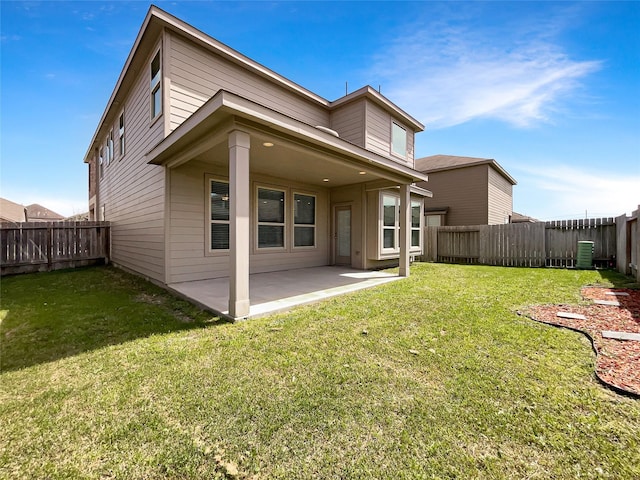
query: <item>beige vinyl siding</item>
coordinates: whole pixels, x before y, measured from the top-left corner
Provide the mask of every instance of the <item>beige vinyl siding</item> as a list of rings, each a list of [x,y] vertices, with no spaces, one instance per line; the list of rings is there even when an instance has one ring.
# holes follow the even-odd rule
[[[366,101],[366,131],[365,148],[376,153],[389,157],[390,155],[391,131],[391,118],[390,114],[379,107],[374,102]]]
[[[389,157],[404,165],[414,166],[414,132],[404,123],[395,119],[386,111],[376,104],[370,101],[366,101],[366,128],[364,148],[384,156]],[[407,131],[407,158],[403,159],[397,156],[391,154],[391,127],[393,120]]]
[[[175,34],[171,34],[169,61],[170,91],[170,126],[171,130],[176,128],[221,88],[273,109],[298,120],[314,126],[318,125],[329,126],[329,114],[326,108],[291,92],[271,82],[266,79],[196,45]]]
[[[410,129],[407,127],[407,163],[411,168],[415,168],[415,155],[414,151],[415,139],[415,132]]]
[[[160,120],[150,126],[149,71],[145,68],[140,74],[125,101],[127,150],[123,159],[117,154],[109,166],[104,168],[104,175],[100,183],[98,212],[105,206],[106,220],[112,222],[111,233],[111,258],[113,262],[136,271],[155,280],[164,281],[164,167],[148,165],[145,160],[145,153],[164,137],[164,123]],[[116,130],[120,109],[117,115],[111,120]]]
[[[487,186],[488,179],[487,174],[488,165],[479,165],[470,167],[460,168],[452,170],[429,173],[429,182],[419,185],[432,191],[433,198],[425,200],[425,208],[436,207],[449,207],[445,222],[447,226],[454,226],[487,224],[488,197]]]
[[[252,175],[251,182],[252,210],[251,210],[250,273],[266,272],[325,265],[329,264],[328,255],[328,196],[325,190],[281,179]],[[170,171],[171,200],[169,238],[169,283],[225,277],[229,276],[229,255],[223,252],[210,253],[208,248],[206,230],[209,226],[207,215],[208,183],[207,179],[211,177],[224,180],[229,176],[226,169],[199,162],[191,162]],[[289,248],[285,251],[271,252],[257,252],[255,248],[255,223],[254,198],[256,185],[278,186],[287,190],[287,218],[286,227],[288,243],[291,244],[292,220],[290,213],[293,192],[316,194],[316,249],[297,249]]]
[[[339,136],[343,139],[364,148],[365,143],[364,139],[365,135],[365,99],[352,102],[338,108],[331,112],[331,128],[338,132]]]
[[[508,221],[512,213],[512,184],[507,180],[497,171],[494,168],[488,167],[488,224],[502,224]]]

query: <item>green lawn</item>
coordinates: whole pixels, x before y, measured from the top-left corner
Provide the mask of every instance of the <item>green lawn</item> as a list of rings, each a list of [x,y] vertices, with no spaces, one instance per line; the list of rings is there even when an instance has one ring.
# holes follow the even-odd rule
[[[101,479],[314,478],[460,478],[513,479],[640,478],[640,402],[611,393],[593,378],[594,355],[587,340],[580,334],[535,323],[516,314],[517,309],[533,303],[580,303],[579,288],[588,283],[622,284],[624,277],[608,272],[415,264],[410,278],[274,316],[233,324],[220,321],[140,279],[108,267],[3,278],[1,282],[0,478]]]

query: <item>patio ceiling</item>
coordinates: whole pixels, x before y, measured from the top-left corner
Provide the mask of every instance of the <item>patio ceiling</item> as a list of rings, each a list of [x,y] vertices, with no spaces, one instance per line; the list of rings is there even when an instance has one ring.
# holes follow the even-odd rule
[[[278,113],[229,92],[220,91],[157,146],[147,154],[147,162],[174,168],[187,162],[195,161],[226,166],[229,158],[228,133],[236,129],[245,131],[251,135],[250,163],[252,172],[277,177],[294,179],[301,182],[328,188],[383,179],[394,185],[411,183],[426,179],[425,175],[410,168],[361,148],[314,127]]]
[[[256,131],[244,128],[251,134],[250,164],[252,173],[262,174],[274,177],[295,179],[300,182],[329,188],[372,180],[380,179],[375,169],[345,163],[327,154],[312,150],[283,137]],[[226,139],[208,150],[196,156],[192,160],[204,163],[227,165],[229,153]],[[272,147],[266,147],[264,143],[273,143]]]

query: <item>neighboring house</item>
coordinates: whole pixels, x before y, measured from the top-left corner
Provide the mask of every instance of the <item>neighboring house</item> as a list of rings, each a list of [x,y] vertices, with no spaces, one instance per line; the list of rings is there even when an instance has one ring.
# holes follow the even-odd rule
[[[38,204],[31,204],[26,207],[27,215],[27,221],[32,222],[54,222],[64,220],[64,216],[50,210]]]
[[[16,223],[25,222],[27,218],[26,209],[23,205],[13,202],[3,198],[0,198],[0,222],[9,222]]]
[[[423,199],[431,193],[413,184],[428,177],[414,169],[414,134],[423,130],[422,124],[369,86],[334,101],[327,100],[272,71],[153,5],[149,10],[111,96],[83,161],[89,164],[89,194],[91,219],[111,221],[111,261],[164,284],[223,277],[230,277],[229,315],[238,318],[249,314],[248,274],[338,264],[366,270],[399,263],[401,275],[409,275],[409,258],[422,252]]]
[[[415,168],[420,171],[429,175],[429,188],[434,198],[425,203],[427,225],[435,226],[440,225],[445,226],[480,225],[511,223],[513,205],[512,196],[512,188],[517,182],[493,159],[489,159],[444,155],[436,155],[415,159]]]
[[[90,220],[90,217],[89,212],[83,212],[85,213],[76,214],[72,216],[65,218],[65,221],[86,221]]]
[[[538,222],[540,221],[532,217],[515,212],[512,212],[511,223],[533,223]]]

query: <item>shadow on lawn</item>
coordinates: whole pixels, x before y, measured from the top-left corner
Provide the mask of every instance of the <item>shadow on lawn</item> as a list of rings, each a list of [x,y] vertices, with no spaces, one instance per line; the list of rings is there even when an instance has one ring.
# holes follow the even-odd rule
[[[609,269],[598,270],[598,271],[604,280],[611,282],[614,288],[619,288],[640,289],[640,284],[633,277],[624,275],[615,270]]]
[[[111,267],[93,267],[81,269],[22,275],[2,278],[0,285],[0,372],[11,371],[146,337],[184,330],[202,328],[226,322],[140,278]]]

